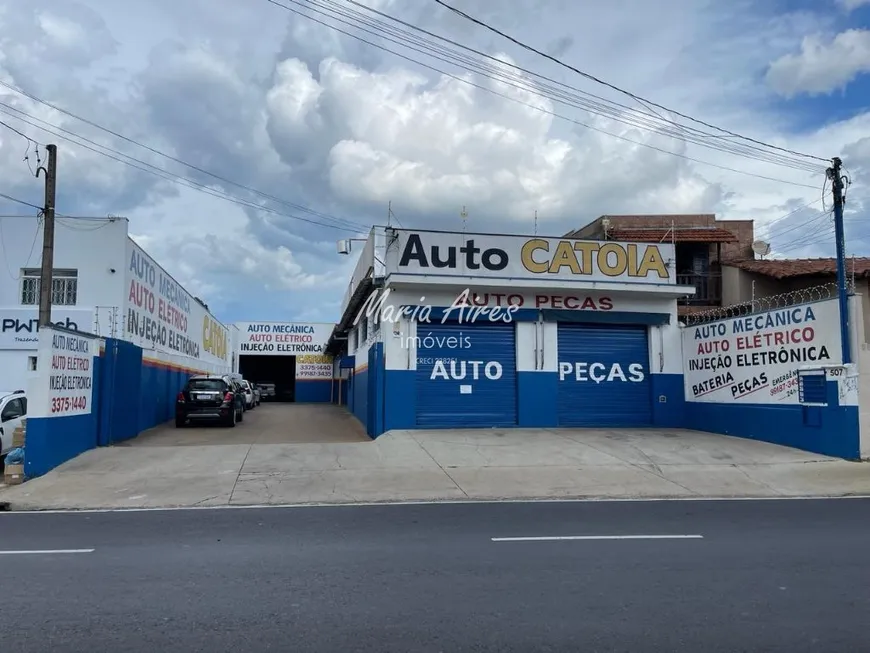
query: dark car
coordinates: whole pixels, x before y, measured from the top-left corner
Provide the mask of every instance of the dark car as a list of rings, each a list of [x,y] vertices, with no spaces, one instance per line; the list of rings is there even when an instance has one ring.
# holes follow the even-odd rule
[[[244,406],[244,393],[240,386],[227,375],[198,375],[190,378],[176,398],[176,427],[183,427],[189,422],[218,422],[230,427],[243,420]]]

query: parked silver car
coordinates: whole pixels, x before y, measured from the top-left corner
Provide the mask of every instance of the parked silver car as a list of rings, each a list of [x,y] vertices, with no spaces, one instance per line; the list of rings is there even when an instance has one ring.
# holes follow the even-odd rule
[[[254,408],[259,403],[257,403],[253,385],[248,381],[243,379],[241,382],[241,385],[244,391],[245,399],[245,407],[249,410]]]
[[[258,383],[257,388],[260,392],[261,398],[270,399],[274,399],[276,395],[276,388],[275,384],[267,383]]]

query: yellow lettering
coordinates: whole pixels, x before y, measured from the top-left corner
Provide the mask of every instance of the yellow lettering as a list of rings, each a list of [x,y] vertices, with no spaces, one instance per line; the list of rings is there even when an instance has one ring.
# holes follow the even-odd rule
[[[535,239],[525,242],[521,250],[521,260],[524,267],[530,272],[538,274],[547,272],[549,268],[547,262],[541,263],[536,261],[533,256],[533,253],[538,250],[549,251],[549,244],[546,240],[540,239]]]
[[[581,254],[580,258],[581,274],[587,275],[591,275],[593,271],[593,253],[598,250],[598,244],[594,242],[584,242],[575,242],[573,248]]]
[[[628,270],[627,272],[628,276],[638,276],[637,266],[638,264],[637,244],[630,244],[627,246],[628,262]]]
[[[668,279],[668,271],[663,260],[660,252],[657,246],[648,245],[645,250],[637,272],[637,276],[646,277],[651,272],[656,272],[661,279]]]
[[[619,245],[615,243],[606,243],[599,249],[597,259],[599,270],[605,275],[611,277],[618,277],[625,273],[627,265],[627,255],[624,249]],[[615,258],[615,263],[611,264],[610,257],[612,253]]]
[[[208,352],[221,359],[226,360],[228,348],[227,333],[212,319],[207,315],[203,319],[203,347],[204,351]]]
[[[302,355],[296,357],[297,364],[333,364],[333,357],[326,355]]]
[[[571,243],[567,241],[560,241],[557,246],[556,251],[549,269],[550,273],[559,273],[563,266],[568,266],[572,274],[581,274],[580,266],[578,262]]]

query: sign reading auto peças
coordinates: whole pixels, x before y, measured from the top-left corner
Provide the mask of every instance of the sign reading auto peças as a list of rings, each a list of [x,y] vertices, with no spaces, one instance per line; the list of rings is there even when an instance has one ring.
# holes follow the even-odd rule
[[[518,236],[397,230],[397,240],[390,250],[390,272],[414,274],[521,279],[547,279],[632,282],[639,283],[674,284],[675,280],[667,265],[674,257],[674,245],[580,240]]]

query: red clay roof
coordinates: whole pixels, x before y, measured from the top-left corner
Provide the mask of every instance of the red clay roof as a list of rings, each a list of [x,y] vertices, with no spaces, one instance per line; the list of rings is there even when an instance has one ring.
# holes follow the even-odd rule
[[[816,259],[757,260],[728,261],[724,264],[747,271],[778,279],[782,279],[801,276],[820,275],[836,275],[836,258],[820,258]],[[846,262],[846,270],[849,275],[862,276],[870,276],[870,258],[849,258]]]
[[[617,228],[608,229],[607,235],[610,240],[642,242],[700,242],[717,243],[734,242],[738,240],[737,235],[727,229],[716,227],[690,227],[673,229],[666,227],[638,228]]]

